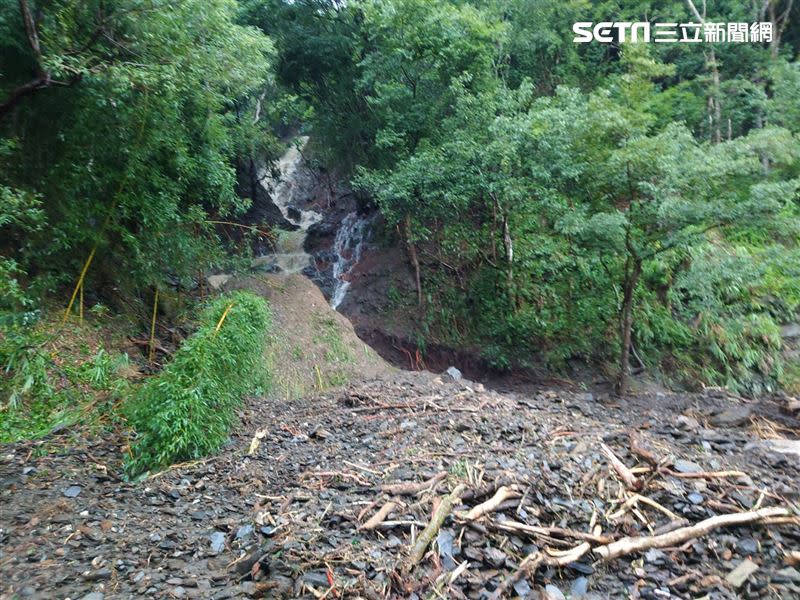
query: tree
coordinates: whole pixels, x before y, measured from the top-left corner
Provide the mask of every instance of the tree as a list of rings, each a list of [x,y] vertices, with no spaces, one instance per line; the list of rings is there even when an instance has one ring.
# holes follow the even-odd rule
[[[0,122],[0,132],[15,145],[2,167],[0,177],[8,186],[40,196],[50,227],[29,238],[25,256],[17,255],[19,262],[31,266],[30,272],[63,272],[75,277],[93,248],[97,248],[91,274],[116,282],[121,267],[132,275],[125,282],[135,286],[153,284],[167,271],[185,275],[218,256],[218,242],[207,216],[232,214],[245,208],[248,202],[236,196],[233,162],[244,137],[268,137],[265,123],[246,118],[248,134],[241,118],[242,106],[251,112],[269,79],[271,44],[258,30],[236,24],[239,9],[233,0],[154,2],[119,0],[112,2],[77,2],[70,0],[33,4],[4,2],[0,55],[13,58],[0,83],[5,116]],[[28,85],[41,78],[43,85]]]

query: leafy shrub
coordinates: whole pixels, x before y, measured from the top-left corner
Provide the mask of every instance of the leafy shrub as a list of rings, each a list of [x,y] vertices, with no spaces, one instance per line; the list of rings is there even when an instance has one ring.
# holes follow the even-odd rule
[[[194,459],[216,451],[225,441],[234,422],[236,409],[245,394],[254,392],[265,380],[263,357],[264,340],[271,318],[266,302],[249,292],[237,292],[216,298],[202,313],[200,328],[185,342],[162,372],[145,383],[127,409],[127,416],[136,433],[128,464],[129,473],[136,474],[181,460]]]

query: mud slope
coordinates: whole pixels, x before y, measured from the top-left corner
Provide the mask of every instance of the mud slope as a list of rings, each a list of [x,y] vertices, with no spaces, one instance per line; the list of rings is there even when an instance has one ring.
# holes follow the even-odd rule
[[[227,287],[231,289],[249,289],[267,298],[272,312],[274,322],[267,351],[269,366],[272,376],[272,387],[269,398],[290,399],[342,385],[356,379],[378,376],[394,370],[356,335],[349,320],[331,308],[319,288],[303,275],[282,275],[266,274],[231,282]]]

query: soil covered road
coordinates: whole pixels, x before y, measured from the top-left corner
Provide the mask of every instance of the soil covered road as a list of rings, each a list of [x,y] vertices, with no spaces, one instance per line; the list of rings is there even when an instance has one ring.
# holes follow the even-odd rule
[[[137,483],[122,482],[119,475],[123,441],[67,429],[40,440],[0,448],[0,593],[2,597],[57,598],[491,598],[800,598],[798,502],[798,455],[791,453],[797,420],[770,404],[745,404],[726,397],[666,396],[603,404],[588,394],[555,389],[501,394],[467,382],[422,372],[391,374],[319,396],[287,401],[250,399],[231,443],[217,456],[173,468]],[[754,521],[602,560],[605,546],[623,538],[678,533],[718,515],[752,512]],[[436,512],[445,517],[414,565],[409,556]],[[447,515],[441,511],[449,495],[455,504]]]

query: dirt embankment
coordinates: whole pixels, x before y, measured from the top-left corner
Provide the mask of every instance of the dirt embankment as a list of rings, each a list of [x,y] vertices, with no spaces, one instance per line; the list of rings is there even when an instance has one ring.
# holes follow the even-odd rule
[[[379,376],[395,370],[357,336],[349,320],[332,309],[318,287],[303,275],[264,274],[231,281],[226,287],[230,289],[249,289],[268,299],[273,318],[273,325],[267,348],[267,361],[272,380],[270,398],[292,399],[315,393],[362,378]]]

